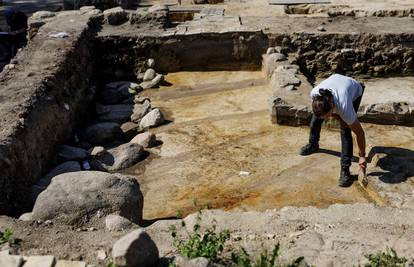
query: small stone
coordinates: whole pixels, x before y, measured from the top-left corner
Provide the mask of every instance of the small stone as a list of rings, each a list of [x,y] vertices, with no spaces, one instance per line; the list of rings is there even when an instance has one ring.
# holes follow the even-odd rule
[[[153,80],[156,76],[157,75],[154,69],[150,68],[148,69],[147,69],[144,75],[143,79],[144,83],[145,81],[149,81]]]
[[[121,129],[125,136],[129,139],[130,139],[137,135],[139,128],[139,124],[132,122],[126,122],[121,125]]]
[[[56,260],[54,256],[48,255],[46,256],[29,256],[26,261],[24,265],[24,267],[53,267],[55,264]]]
[[[95,9],[95,6],[83,6],[79,8],[79,10],[84,11],[90,11]]]
[[[50,18],[55,16],[56,14],[54,12],[48,11],[38,11],[34,13],[31,17],[31,19],[37,20],[42,19]]]
[[[128,121],[133,112],[133,105],[131,104],[124,104],[106,105],[96,104],[95,106],[96,112],[98,116],[98,121],[105,121],[109,122],[122,123]],[[132,102],[132,98],[131,96],[131,100]]]
[[[88,142],[93,145],[104,145],[122,137],[123,134],[118,123],[112,122],[102,122],[98,123],[88,126],[82,133],[82,139]]]
[[[318,31],[325,32],[326,31],[325,27],[321,26],[320,25],[317,29]]]
[[[129,93],[134,95],[137,94],[137,91],[132,88],[128,88],[128,91]]]
[[[275,53],[276,52],[274,47],[269,47],[267,50],[266,54],[270,55],[271,54]]]
[[[153,80],[149,81],[145,81],[140,84],[140,86],[144,89],[149,89],[157,87],[164,79],[164,76],[161,74],[157,74]]]
[[[149,58],[146,63],[147,67],[152,68],[156,67],[155,66],[155,60],[151,58]]]
[[[271,56],[271,60],[275,61],[276,62],[283,61],[287,59],[285,55],[280,53],[273,53]]]
[[[161,4],[157,4],[152,6],[148,9],[148,12],[152,12],[167,11],[169,10],[168,6]]]
[[[63,161],[67,161],[82,160],[86,159],[87,155],[87,151],[84,149],[76,147],[69,146],[67,145],[63,145],[61,148],[61,149],[58,154],[58,157]]]
[[[122,266],[133,266],[148,267],[152,266],[157,262],[159,258],[159,254],[158,249],[156,245],[149,235],[142,229],[137,229],[124,236],[115,243],[112,250],[112,257],[115,264]]]
[[[133,112],[130,118],[132,122],[136,123],[140,121],[143,117],[151,111],[151,105],[150,101],[146,100],[145,100],[143,104],[136,104],[134,105]]]
[[[127,14],[123,8],[119,7],[115,7],[115,8],[108,9],[103,12],[105,19],[110,25],[117,25],[121,24],[127,20]]]
[[[104,154],[91,160],[91,164],[94,170],[107,171],[116,171],[128,168],[139,162],[143,157],[145,152],[142,146],[136,144],[130,143],[126,143],[114,148],[107,150],[107,153]]]
[[[140,124],[140,129],[144,129],[160,125],[161,124],[164,122],[164,118],[163,115],[159,109],[155,109],[151,111],[141,119]]]
[[[32,214],[33,213],[30,212],[22,214],[19,218],[19,220],[24,221],[32,221]]]
[[[349,48],[343,48],[342,50],[341,48],[341,53],[350,53],[354,51],[353,49]]]
[[[202,257],[195,258],[193,259],[189,259],[180,255],[175,257],[174,262],[177,265],[175,266],[190,267],[210,267],[211,265],[210,261],[206,258]]]
[[[142,104],[146,101],[151,102],[151,101],[148,97],[140,96],[142,95],[137,95],[136,97],[135,95],[134,102],[134,103],[138,104]]]
[[[104,147],[100,146],[95,146],[97,147],[94,147],[89,150],[88,151],[89,155],[93,157],[100,156],[106,153],[106,151]]]
[[[94,227],[91,227],[87,229],[87,231],[92,232],[98,230]]]
[[[130,142],[131,143],[135,143],[140,145],[146,148],[150,147],[155,144],[156,140],[156,138],[155,134],[149,132],[145,132],[135,136]]]
[[[45,223],[44,224],[47,226],[53,225],[53,222],[51,220],[47,220],[43,222]]]
[[[97,252],[97,256],[98,260],[101,260],[102,261],[106,259],[107,258],[107,254],[106,251],[102,250],[98,250]]]
[[[128,228],[132,225],[132,222],[125,218],[121,216],[113,214],[109,214],[105,219],[105,221],[106,229],[110,231],[120,231],[124,230]]]
[[[107,84],[100,90],[98,90],[98,97],[99,102],[106,105],[119,104],[121,103],[127,99],[131,98],[131,94],[129,91],[130,88],[138,92],[143,89],[138,84],[126,81],[119,81],[117,82],[112,82]]]

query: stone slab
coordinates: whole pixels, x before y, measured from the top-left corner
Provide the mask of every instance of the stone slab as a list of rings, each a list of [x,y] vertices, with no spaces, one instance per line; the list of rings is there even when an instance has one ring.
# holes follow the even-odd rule
[[[53,267],[55,263],[55,257],[50,255],[46,256],[32,256],[28,257],[26,262],[24,263],[23,267]]]
[[[272,5],[287,5],[304,4],[329,4],[332,2],[329,0],[269,0],[269,4]]]
[[[385,78],[369,80],[365,82],[366,87],[358,113],[359,120],[363,122],[384,125],[393,125],[414,126],[414,100],[411,93],[414,80],[412,77],[401,77],[399,78]],[[273,96],[271,100],[272,121],[279,124],[295,126],[304,125],[309,125],[312,114],[310,92],[313,87],[302,74],[298,74],[302,82],[298,88],[294,91],[282,90],[277,83],[280,78],[280,73],[275,72],[270,83],[273,92]],[[323,80],[319,79],[317,83]]]
[[[23,263],[23,258],[22,256],[10,255],[1,255],[0,258],[0,266],[9,267],[21,267]]]
[[[55,266],[56,267],[86,267],[86,263],[85,262],[77,261],[58,260]]]

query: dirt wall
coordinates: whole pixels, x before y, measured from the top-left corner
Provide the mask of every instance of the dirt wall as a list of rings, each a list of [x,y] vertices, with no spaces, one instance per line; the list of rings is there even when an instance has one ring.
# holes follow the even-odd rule
[[[97,69],[99,77],[105,77],[109,80],[122,77],[116,77],[115,74],[120,72],[126,78],[135,78],[140,69],[147,58],[154,58],[156,63],[155,69],[160,72],[168,72],[206,70],[226,70],[259,69],[261,66],[261,55],[266,51],[268,43],[267,36],[259,32],[229,32],[227,33],[209,33],[185,35],[174,35],[162,37],[144,36],[137,36],[133,38],[130,36],[124,36],[100,37],[95,40],[95,48],[101,56],[98,59],[98,65],[102,67]]]
[[[0,167],[2,171],[0,177],[0,214],[7,214],[16,215],[30,205],[30,187],[41,174],[46,171],[54,156],[59,145],[71,137],[72,129],[82,118],[93,92],[89,90],[91,86],[92,68],[92,50],[88,41],[94,33],[94,24],[89,14],[71,13],[66,16],[61,16],[43,26],[35,37],[28,45],[13,61],[11,66],[0,74],[0,123],[1,127],[0,136]],[[50,32],[62,31],[70,35],[66,38],[50,38]]]

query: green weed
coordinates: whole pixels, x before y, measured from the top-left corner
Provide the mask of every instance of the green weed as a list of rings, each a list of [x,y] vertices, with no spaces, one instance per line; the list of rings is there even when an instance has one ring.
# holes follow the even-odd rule
[[[181,227],[185,229],[186,237],[178,236],[177,230],[175,226],[170,227],[171,236],[173,237],[174,243],[180,254],[183,256],[191,259],[199,257],[204,257],[210,259],[211,261],[215,261],[220,253],[223,251],[225,242],[229,239],[230,235],[229,231],[222,231],[218,233],[216,231],[216,224],[214,223],[212,227],[208,228],[203,232],[200,231],[201,225],[201,211],[197,215],[196,223],[193,227],[193,233],[188,232],[184,221],[182,221]]]
[[[280,266],[295,267],[299,266],[304,259],[302,256],[298,258],[291,263],[286,265],[282,265],[277,262],[279,256],[280,244],[277,244],[270,255],[267,250],[264,250],[257,259],[252,259],[252,257],[248,254],[244,248],[242,248],[238,251],[232,253],[231,258],[234,266],[241,267],[278,267]]]
[[[407,259],[403,257],[398,257],[397,253],[391,248],[388,248],[386,252],[379,252],[376,254],[371,254],[366,256],[366,257],[369,261],[370,262],[364,265],[366,267],[404,267],[406,262],[407,262]]]

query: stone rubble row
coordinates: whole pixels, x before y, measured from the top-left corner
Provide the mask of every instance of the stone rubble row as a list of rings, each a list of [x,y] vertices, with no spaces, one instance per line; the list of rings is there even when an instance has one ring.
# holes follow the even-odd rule
[[[56,166],[38,180],[32,187],[32,199],[34,203],[32,218],[39,220],[46,220],[58,218],[63,218],[67,221],[76,221],[96,215],[97,211],[107,214],[117,213],[137,224],[141,220],[142,204],[142,194],[138,184],[133,177],[108,172],[116,172],[131,167],[144,159],[148,150],[157,145],[156,136],[148,130],[163,124],[165,120],[161,111],[157,108],[153,108],[150,99],[142,95],[143,89],[139,84],[126,81],[118,81],[106,84],[100,90],[96,90],[95,118],[93,122],[75,133],[71,144],[62,145],[55,158]],[[146,63],[148,67],[154,67],[156,62],[152,59],[148,59]],[[31,215],[24,214],[23,219],[27,216]]]

